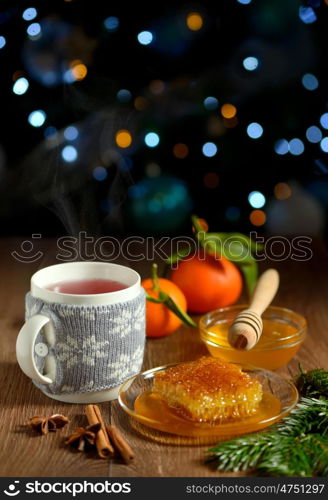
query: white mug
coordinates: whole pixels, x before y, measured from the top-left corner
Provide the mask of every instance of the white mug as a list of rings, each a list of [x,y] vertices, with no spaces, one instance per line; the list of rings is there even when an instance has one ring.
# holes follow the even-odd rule
[[[40,270],[31,277],[31,290],[26,297],[26,321],[19,333],[16,345],[17,360],[23,372],[48,396],[59,401],[77,403],[94,403],[116,399],[119,387],[122,382],[140,371],[143,359],[145,336],[145,295],[141,286],[139,273],[127,267],[105,262],[74,262],[55,265]],[[96,294],[74,294],[57,292],[46,288],[55,283],[87,279],[109,279],[123,283],[127,287],[118,291]]]

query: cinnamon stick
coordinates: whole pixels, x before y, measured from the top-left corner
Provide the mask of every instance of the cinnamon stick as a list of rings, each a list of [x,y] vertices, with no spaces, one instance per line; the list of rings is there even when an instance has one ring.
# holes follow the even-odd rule
[[[100,458],[110,458],[114,456],[114,449],[109,439],[105,426],[101,413],[100,408],[96,405],[91,404],[86,406],[85,411],[86,416],[90,425],[100,424],[101,426],[99,430],[96,435],[96,440],[95,442],[98,454]]]
[[[116,452],[119,454],[126,464],[130,463],[134,458],[134,453],[132,449],[125,439],[122,434],[117,427],[113,426],[106,426],[106,430],[110,440],[114,447]]]

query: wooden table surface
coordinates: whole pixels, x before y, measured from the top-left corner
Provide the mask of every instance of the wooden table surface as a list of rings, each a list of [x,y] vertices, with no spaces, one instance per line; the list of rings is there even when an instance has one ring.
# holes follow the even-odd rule
[[[40,243],[45,255],[42,260],[30,264],[17,262],[10,253],[20,245],[19,240],[0,240],[0,274],[1,278],[0,301],[0,392],[1,396],[0,419],[1,424],[0,476],[39,477],[120,477],[165,476],[219,476],[217,472],[204,463],[204,452],[207,446],[181,446],[161,444],[148,440],[135,432],[117,402],[100,404],[105,419],[120,427],[136,452],[136,459],[129,467],[118,460],[102,460],[94,456],[86,456],[63,447],[63,439],[73,428],[86,424],[82,405],[64,404],[48,398],[41,393],[21,371],[16,362],[15,353],[15,343],[18,331],[23,323],[24,307],[24,295],[28,291],[30,277],[37,269],[56,262],[53,243],[47,240]],[[313,248],[313,258],[307,262],[287,261],[279,263],[263,263],[262,269],[270,265],[278,268],[281,273],[281,285],[275,304],[291,308],[305,315],[309,324],[308,336],[305,343],[290,364],[279,372],[286,374],[295,374],[299,360],[305,369],[320,367],[328,368],[328,282],[327,277],[328,265],[327,252],[323,244],[316,244]],[[144,369],[171,362],[196,359],[207,352],[199,337],[198,331],[182,327],[175,334],[167,338],[147,340]],[[30,417],[37,415],[50,415],[55,413],[65,414],[70,420],[69,428],[41,437],[34,435],[25,424]],[[133,267],[144,276],[149,273],[150,264],[136,263]]]

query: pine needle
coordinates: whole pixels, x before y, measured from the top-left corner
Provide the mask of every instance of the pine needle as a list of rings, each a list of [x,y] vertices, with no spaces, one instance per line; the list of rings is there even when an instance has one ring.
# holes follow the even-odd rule
[[[301,366],[299,366],[300,372],[294,379],[296,385],[299,391],[303,396],[312,397],[316,397],[323,396],[328,398],[328,371],[321,368],[303,372]]]
[[[291,477],[328,476],[328,399],[326,395],[328,388],[328,371],[318,369],[303,373],[301,369],[296,382],[302,395],[315,394],[319,397],[302,397],[294,410],[279,423],[275,425],[267,432],[251,434],[220,443],[208,451],[209,455],[208,462],[215,461],[218,471],[237,471],[256,470],[259,474],[277,476]]]

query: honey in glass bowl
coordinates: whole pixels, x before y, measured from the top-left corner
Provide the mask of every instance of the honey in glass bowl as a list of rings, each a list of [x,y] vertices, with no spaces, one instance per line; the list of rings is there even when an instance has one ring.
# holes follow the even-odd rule
[[[153,383],[158,374],[166,374],[173,368],[187,363],[174,363],[174,364],[157,367],[139,374],[125,381],[120,388],[118,400],[121,407],[131,418],[132,427],[146,437],[162,443],[170,444],[187,445],[195,444],[199,445],[216,443],[223,440],[261,430],[277,422],[286,416],[295,406],[298,400],[298,392],[294,384],[290,381],[273,372],[252,367],[241,366],[243,373],[247,374],[251,379],[260,383],[263,393],[262,398],[255,413],[235,419],[207,420],[200,421],[192,419],[178,408],[168,407],[168,402],[156,390]],[[231,386],[231,391],[235,388]],[[221,409],[225,406],[221,404]],[[192,390],[190,394],[194,394]]]
[[[235,317],[243,310],[248,307],[245,305],[235,305],[213,311],[203,316],[200,321],[200,335],[211,355],[226,361],[236,363],[247,364],[271,370],[277,369],[287,364],[297,352],[304,340],[306,335],[306,321],[304,317],[291,310],[285,308],[273,306],[268,307],[262,316],[263,324],[263,332],[258,343],[251,350],[247,351],[238,350],[229,345],[228,338],[228,330]]]

